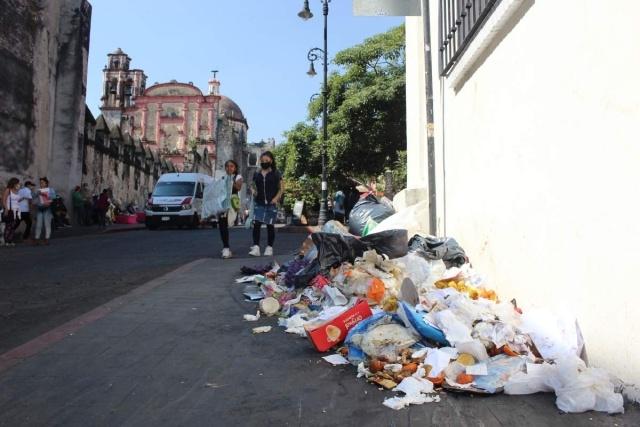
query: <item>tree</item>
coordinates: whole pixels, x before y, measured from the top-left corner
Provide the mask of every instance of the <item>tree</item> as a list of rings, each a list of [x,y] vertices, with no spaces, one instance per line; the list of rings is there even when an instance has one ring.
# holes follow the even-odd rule
[[[329,77],[327,161],[331,180],[338,185],[351,177],[363,178],[377,175],[387,168],[394,168],[398,159],[398,151],[406,149],[405,57],[404,26],[399,26],[385,33],[379,34],[366,40],[361,44],[337,53],[334,62],[344,70]],[[320,120],[322,111],[322,99],[316,99],[310,105],[310,120]]]
[[[405,35],[404,26],[400,26],[367,39],[363,43],[336,53],[334,60],[341,70],[330,74],[328,81],[328,116],[327,169],[330,190],[344,189],[353,177],[365,183],[369,177],[380,176],[386,169],[397,170],[406,146],[405,59]],[[277,147],[275,154],[277,162],[291,188],[285,195],[286,205],[292,205],[295,197],[301,198],[304,191],[311,191],[314,205],[320,188],[311,186],[321,174],[322,120],[322,97],[318,97],[309,103],[308,121],[296,123],[285,135],[286,141]],[[404,170],[393,175],[404,182],[398,189],[403,188],[406,175],[406,152]],[[298,180],[303,176],[307,179],[303,184]]]

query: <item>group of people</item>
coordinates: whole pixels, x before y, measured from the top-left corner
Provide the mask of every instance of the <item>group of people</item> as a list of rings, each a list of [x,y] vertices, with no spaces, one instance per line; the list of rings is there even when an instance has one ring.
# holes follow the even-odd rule
[[[277,206],[284,194],[284,186],[281,174],[277,169],[273,154],[268,151],[262,154],[260,158],[260,170],[254,174],[250,187],[253,198],[251,211],[249,220],[253,219],[253,244],[250,248],[249,255],[256,257],[273,255],[273,247],[275,240],[275,224],[278,210]],[[243,185],[243,179],[239,172],[237,163],[233,160],[228,160],[225,164],[226,175],[222,179],[227,182],[228,194],[228,210],[218,215],[218,221],[221,239],[223,243],[222,258],[226,259],[233,256],[229,245],[229,225],[234,223],[236,216],[234,212],[238,212],[240,205],[239,194]],[[267,229],[267,243],[263,253],[260,246],[261,229],[264,224]]]
[[[35,230],[34,243],[48,245],[51,233],[56,196],[55,192],[49,185],[48,177],[39,178],[39,186],[38,190],[33,182],[27,180],[22,187],[19,178],[10,178],[2,194],[0,233],[0,246],[14,246],[16,230],[23,221],[25,225],[25,229],[22,237],[24,242],[31,240],[32,218],[32,213],[35,213],[36,225]]]
[[[101,193],[92,195],[86,183],[81,186],[76,186],[72,193],[72,199],[74,215],[74,220],[77,225],[88,225],[97,224],[102,227],[106,227],[107,223],[113,222],[113,220],[121,209],[113,202],[112,191],[109,189],[103,189]]]

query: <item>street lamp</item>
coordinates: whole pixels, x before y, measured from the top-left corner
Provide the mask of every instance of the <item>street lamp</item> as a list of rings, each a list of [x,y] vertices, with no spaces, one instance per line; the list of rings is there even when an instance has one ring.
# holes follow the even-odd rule
[[[327,190],[326,157],[327,129],[327,97],[328,93],[327,78],[328,55],[327,42],[327,19],[329,11],[329,3],[331,0],[322,0],[324,22],[323,49],[318,48],[314,48],[309,51],[307,56],[310,63],[310,68],[307,74],[311,76],[316,75],[314,64],[315,60],[322,58],[323,62],[323,85],[322,89],[323,105],[323,135],[321,151],[322,173],[321,196],[321,201],[318,222],[319,225],[324,225],[327,220]],[[309,7],[309,1],[305,0],[303,10],[297,14],[302,19],[307,20],[313,17]]]

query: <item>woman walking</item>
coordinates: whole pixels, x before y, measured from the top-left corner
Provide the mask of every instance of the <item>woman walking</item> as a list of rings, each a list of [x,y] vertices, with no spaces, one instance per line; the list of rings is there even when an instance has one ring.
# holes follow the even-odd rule
[[[250,249],[249,255],[254,256],[260,256],[260,238],[261,228],[264,223],[267,227],[267,245],[264,252],[264,256],[272,256],[275,237],[275,230],[274,226],[277,214],[277,205],[284,192],[284,186],[282,181],[282,177],[276,166],[273,154],[267,150],[261,155],[260,160],[261,170],[255,173],[253,178],[252,189],[254,196],[254,202],[253,245]]]
[[[218,215],[218,219],[220,234],[223,243],[222,258],[227,259],[233,257],[229,245],[229,223],[235,223],[236,214],[240,207],[240,199],[238,194],[243,184],[243,178],[238,172],[238,164],[233,160],[228,160],[225,164],[226,175],[221,179],[225,180],[225,187],[227,190],[227,197],[229,200],[229,209],[225,212]]]
[[[8,182],[7,188],[4,190],[2,198],[3,212],[3,217],[2,219],[5,224],[4,239],[6,246],[15,246],[14,239],[16,229],[20,221],[20,204],[21,198],[19,194],[20,184],[18,178],[11,178]]]
[[[41,244],[48,245],[51,234],[51,230],[53,214],[52,215],[51,205],[55,197],[55,191],[49,187],[49,180],[45,177],[41,177],[39,183],[41,188],[36,192],[35,197],[37,211],[36,218],[35,244],[38,244],[44,226],[44,238]]]

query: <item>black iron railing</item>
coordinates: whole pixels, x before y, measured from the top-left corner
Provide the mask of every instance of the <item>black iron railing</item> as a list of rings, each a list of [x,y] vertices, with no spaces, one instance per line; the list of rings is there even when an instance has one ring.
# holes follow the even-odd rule
[[[500,0],[440,0],[439,16],[440,70],[440,75],[447,75],[473,39],[479,29],[483,24],[486,19],[491,13]]]

